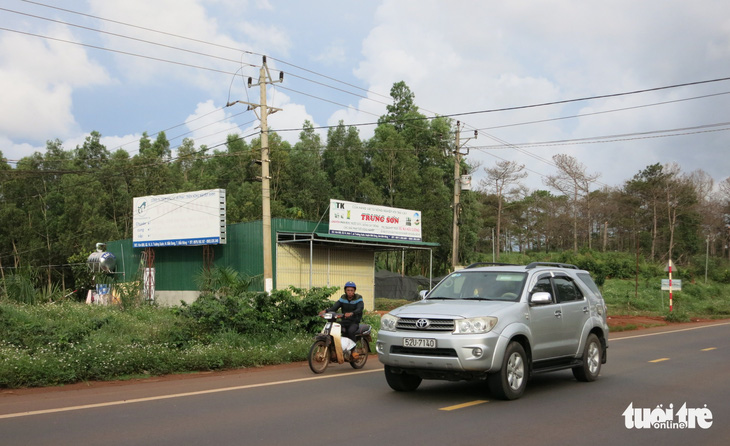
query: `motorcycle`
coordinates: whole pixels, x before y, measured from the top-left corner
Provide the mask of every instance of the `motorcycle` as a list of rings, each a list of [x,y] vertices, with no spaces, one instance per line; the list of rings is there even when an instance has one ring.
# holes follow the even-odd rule
[[[326,322],[322,331],[316,335],[315,340],[310,349],[308,360],[310,368],[315,374],[323,374],[330,362],[340,364],[347,362],[355,369],[360,369],[364,367],[367,361],[370,350],[371,334],[371,326],[367,324],[360,324],[356,336],[356,340],[352,348],[343,347],[343,342],[352,344],[351,339],[342,337],[341,324],[336,321],[344,315],[334,312],[328,312],[322,315]]]

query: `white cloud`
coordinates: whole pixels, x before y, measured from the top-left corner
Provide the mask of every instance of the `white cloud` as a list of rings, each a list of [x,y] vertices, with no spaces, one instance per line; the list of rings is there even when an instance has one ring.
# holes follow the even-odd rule
[[[172,64],[5,32],[0,32],[0,85],[11,86],[0,97],[0,134],[7,138],[2,147],[27,151],[49,139],[60,138],[71,148],[92,130],[99,130],[107,147],[137,150],[136,140],[143,129],[152,132],[187,121],[188,135],[180,127],[167,133],[174,148],[184,136],[192,136],[197,144],[217,145],[240,124],[239,135],[257,134],[258,119],[241,104],[216,111],[227,100],[259,101],[257,89],[247,89],[232,73],[258,78],[258,69],[245,64],[261,64],[260,52],[268,55],[273,76],[277,67],[287,72],[282,88],[268,87],[269,104],[285,110],[270,116],[270,129],[300,128],[305,120],[333,125],[375,122],[384,112],[392,84],[404,80],[416,96],[416,104],[425,115],[462,113],[562,100],[728,76],[726,60],[730,60],[730,28],[725,0],[706,0],[700,4],[675,0],[618,1],[612,2],[554,0],[550,2],[515,1],[490,4],[475,0],[462,0],[448,4],[434,0],[389,0],[358,4],[334,1],[309,4],[271,2],[267,0],[129,0],[124,3],[89,0],[87,10],[70,0],[62,0],[58,5],[122,22],[185,36],[213,45],[24,4],[39,14],[214,56],[207,56],[27,19],[12,23],[13,17],[0,16],[2,25],[180,63]],[[469,162],[487,167],[500,158],[525,163],[531,171],[528,186],[543,188],[540,175],[553,174],[554,168],[544,162],[557,153],[570,153],[608,184],[616,186],[650,164],[677,161],[686,172],[702,167],[718,180],[730,171],[727,132],[605,143],[532,148],[521,151],[510,148],[479,149],[500,140],[515,143],[568,139],[675,128],[720,122],[730,104],[730,95],[615,113],[521,125],[516,124],[715,93],[730,89],[727,83],[508,112],[465,114],[453,117],[466,124],[465,136],[474,128],[485,129],[477,140],[470,141]],[[292,144],[298,140],[298,130],[279,133]],[[372,137],[373,126],[358,127],[363,139]],[[360,99],[336,89],[355,91],[370,98]],[[367,93],[358,92],[349,84],[366,86]],[[220,71],[188,67],[181,63]]]
[[[4,54],[0,61],[0,83],[3,87],[0,111],[0,133],[11,138],[38,142],[58,137],[62,138],[78,130],[73,113],[72,93],[74,89],[110,83],[110,79],[105,69],[89,59],[82,48],[66,43],[17,34],[5,33],[0,35],[0,54]],[[58,39],[74,40],[74,36],[64,28],[53,27],[40,32]]]
[[[2,157],[6,159],[11,166],[15,166],[17,161],[24,157],[30,156],[36,152],[41,152],[45,151],[45,146],[41,147],[37,147],[27,143],[15,143],[7,137],[0,136],[0,152],[2,152]]]
[[[378,8],[373,28],[362,44],[363,57],[354,73],[376,92],[388,92],[393,83],[404,80],[416,96],[416,103],[422,112],[443,114],[494,109],[633,90],[727,76],[727,64],[718,61],[730,55],[730,29],[724,1],[715,0],[699,5],[695,3],[658,1],[576,2],[564,0],[546,3],[518,1],[486,5],[478,1],[461,1],[446,7],[436,1],[384,0]],[[585,165],[588,173],[601,172],[604,184],[619,185],[650,164],[684,159],[683,171],[701,167],[711,143],[710,138],[696,139],[694,157],[686,153],[686,141],[679,137],[606,144],[567,145],[519,150],[511,149],[471,150],[467,160],[486,168],[500,158],[525,163],[532,171],[529,186],[543,188],[540,175],[555,174],[554,168],[545,162],[558,152],[572,155]],[[486,130],[478,140],[468,142],[473,146],[496,144],[486,134],[512,143],[577,138],[664,129],[718,122],[728,105],[728,98],[715,99],[712,107],[708,101],[641,109],[634,111]],[[669,100],[729,87],[720,85],[699,89],[668,90],[654,94],[504,112],[455,116],[470,128],[488,128],[573,115],[584,109],[602,110]],[[706,166],[714,177],[722,177],[720,169],[730,170],[730,161],[725,157]],[[331,117],[355,119],[353,112],[340,110]]]
[[[226,141],[228,134],[241,134],[241,131],[226,110],[234,110],[232,109],[223,109],[216,106],[211,99],[203,103],[199,103],[196,108],[194,113],[187,117],[185,121],[190,134],[186,136],[194,140],[197,147],[204,145],[212,146]]]
[[[256,71],[247,64],[260,64],[260,57],[247,53],[253,48],[264,42],[277,52],[285,52],[290,45],[286,34],[274,25],[251,24],[245,20],[245,5],[224,1],[211,5],[199,0],[129,0],[122,3],[99,0],[91,0],[91,6],[94,14],[120,22],[136,25],[132,27],[102,21],[101,26],[107,31],[139,39],[138,41],[111,36],[104,36],[105,45],[111,49],[123,48],[125,52],[144,57],[135,57],[125,53],[115,56],[119,67],[128,82],[139,84],[169,84],[173,82],[180,82],[218,96],[225,92],[236,69],[230,62],[237,63],[244,77],[255,75]],[[266,2],[255,2],[258,8],[264,9],[268,7]]]
[[[333,66],[346,60],[348,56],[346,46],[344,42],[341,38],[337,39],[335,39],[320,52],[315,54],[311,59],[312,61],[320,63],[326,66]]]

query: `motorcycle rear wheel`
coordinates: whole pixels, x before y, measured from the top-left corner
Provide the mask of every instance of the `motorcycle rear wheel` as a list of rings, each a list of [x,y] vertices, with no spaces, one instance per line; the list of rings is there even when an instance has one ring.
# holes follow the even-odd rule
[[[358,353],[359,355],[358,359],[350,362],[350,365],[355,369],[360,369],[364,367],[367,361],[369,351],[368,344],[367,340],[361,338],[357,340],[356,345],[353,351]]]
[[[320,374],[325,371],[329,363],[329,350],[324,340],[316,340],[310,349],[308,360],[310,369],[316,374]]]

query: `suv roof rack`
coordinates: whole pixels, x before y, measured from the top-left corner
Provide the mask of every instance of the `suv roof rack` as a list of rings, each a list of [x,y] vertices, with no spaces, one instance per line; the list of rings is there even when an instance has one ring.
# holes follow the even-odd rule
[[[526,269],[531,269],[542,266],[551,266],[565,268],[576,269],[580,269],[575,265],[562,263],[552,262],[532,262],[526,266]]]
[[[477,267],[486,266],[517,266],[514,264],[509,263],[487,262],[477,262],[469,265],[464,268],[465,269],[473,268]]]

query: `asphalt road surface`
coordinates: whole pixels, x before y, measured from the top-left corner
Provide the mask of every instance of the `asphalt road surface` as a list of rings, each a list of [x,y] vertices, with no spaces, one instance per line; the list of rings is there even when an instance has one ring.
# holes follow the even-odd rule
[[[730,341],[730,321],[703,324],[688,324],[611,334],[607,361],[596,383],[579,383],[568,370],[533,376],[522,399],[511,401],[494,400],[483,383],[424,381],[417,391],[409,393],[394,392],[386,385],[381,365],[373,355],[364,369],[356,372],[348,364],[331,366],[323,375],[313,375],[305,362],[273,367],[112,384],[75,385],[60,388],[0,391],[0,446],[83,445],[314,445],[336,444],[357,445],[622,445],[726,445],[730,443]]]

